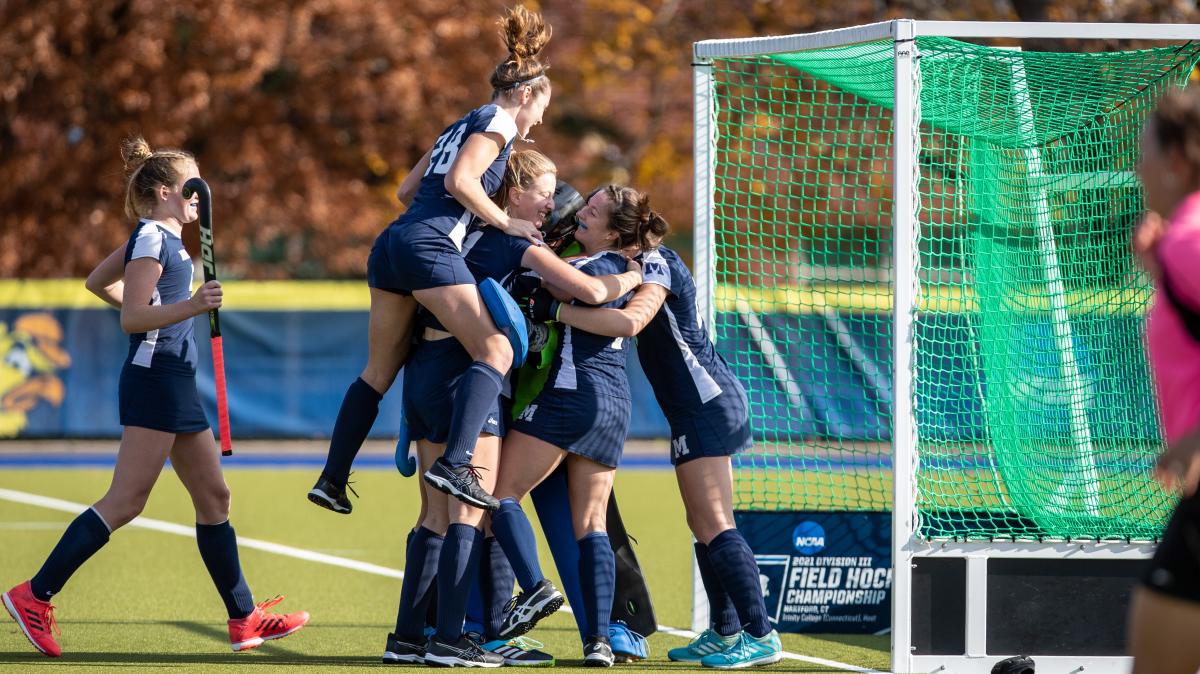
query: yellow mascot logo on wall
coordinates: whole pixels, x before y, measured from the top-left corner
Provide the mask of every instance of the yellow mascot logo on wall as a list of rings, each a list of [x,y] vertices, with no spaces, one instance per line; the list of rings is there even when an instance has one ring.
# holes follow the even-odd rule
[[[16,437],[28,423],[27,414],[43,401],[55,406],[61,405],[65,394],[65,387],[57,372],[70,366],[70,355],[62,348],[63,330],[58,321],[49,313],[32,313],[20,316],[12,323],[11,330],[8,324],[0,321],[0,438]]]

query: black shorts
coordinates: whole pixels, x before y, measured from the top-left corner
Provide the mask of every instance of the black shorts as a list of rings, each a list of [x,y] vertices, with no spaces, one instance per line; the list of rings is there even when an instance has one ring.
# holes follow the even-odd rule
[[[1182,599],[1200,602],[1200,494],[1181,501],[1174,511],[1148,568],[1142,579],[1143,584],[1150,589]]]

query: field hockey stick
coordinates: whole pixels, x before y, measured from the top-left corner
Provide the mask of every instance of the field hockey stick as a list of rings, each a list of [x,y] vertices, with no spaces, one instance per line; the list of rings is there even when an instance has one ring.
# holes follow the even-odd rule
[[[402,410],[400,419],[399,430],[394,456],[394,460],[397,470],[405,477],[410,477],[415,474],[417,466],[416,458],[410,454],[410,438],[406,418]]]
[[[220,443],[223,456],[229,456],[233,454],[231,441],[222,342],[219,321],[218,309],[213,308],[208,312],[209,320],[218,416]],[[182,192],[184,198],[190,198],[194,194],[199,194],[199,227],[202,262],[205,283],[217,279],[213,249],[213,237],[211,203],[211,192],[207,183],[199,177],[188,180],[184,185]]]

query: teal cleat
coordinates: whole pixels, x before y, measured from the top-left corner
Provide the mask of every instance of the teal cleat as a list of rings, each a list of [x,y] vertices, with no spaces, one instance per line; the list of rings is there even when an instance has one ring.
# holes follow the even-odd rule
[[[703,657],[700,662],[703,666],[721,669],[733,669],[764,665],[778,662],[783,659],[782,645],[777,631],[773,630],[758,640],[743,631],[739,637],[737,642],[726,650],[721,652]]]
[[[543,667],[554,667],[556,663],[553,656],[540,650],[544,646],[541,642],[522,636],[518,636],[507,641],[501,640],[493,640],[482,645],[483,649],[502,656],[504,660],[504,666]]]
[[[739,640],[739,635],[722,636],[710,628],[695,637],[687,646],[674,648],[668,651],[669,660],[679,662],[700,662],[704,657],[722,652],[737,644]]]

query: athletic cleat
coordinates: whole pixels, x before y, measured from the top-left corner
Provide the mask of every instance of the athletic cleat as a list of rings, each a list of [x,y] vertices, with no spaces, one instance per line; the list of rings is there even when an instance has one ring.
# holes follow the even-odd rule
[[[783,657],[781,642],[777,631],[773,630],[761,638],[755,638],[743,631],[739,636],[737,642],[724,651],[703,657],[700,662],[703,666],[721,669],[733,669],[772,664],[780,661]]]
[[[483,644],[483,649],[502,656],[505,666],[546,667],[555,667],[555,658],[551,655],[540,650],[544,645],[540,642],[523,636],[519,636],[507,641],[499,639]]]
[[[307,496],[312,503],[339,514],[350,514],[353,506],[346,493],[347,489],[357,497],[358,496],[349,483],[340,487],[322,474]]]
[[[668,651],[669,660],[679,662],[700,662],[704,657],[724,651],[736,644],[740,633],[728,636],[722,636],[710,628],[695,637],[687,646],[674,648]]]
[[[3,603],[24,634],[37,650],[50,657],[60,657],[63,651],[53,636],[60,633],[53,616],[54,606],[48,602],[38,598],[31,592],[30,581],[25,581],[2,594]]]
[[[610,623],[609,632],[609,639],[616,663],[634,662],[647,659],[648,653],[646,638],[628,627],[623,621],[615,620]]]
[[[489,511],[499,510],[499,501],[480,486],[479,481],[478,468],[470,464],[458,467],[451,466],[445,459],[439,457],[424,475],[425,481],[440,491],[450,495],[469,505]]]
[[[529,632],[541,620],[555,613],[564,604],[564,597],[549,580],[543,579],[531,591],[523,591],[511,601],[502,621],[498,636],[501,639],[511,639]]]
[[[614,661],[614,656],[609,642],[607,638],[599,637],[590,637],[584,647],[584,666],[593,667],[609,667],[613,665]]]
[[[265,610],[283,601],[282,595],[259,603],[246,618],[229,620],[228,625],[232,650],[236,652],[255,648],[267,641],[285,637],[303,628],[309,619],[309,614],[304,611],[286,614],[271,613]]]
[[[488,668],[499,667],[505,664],[505,658],[501,655],[484,650],[477,642],[465,636],[461,636],[455,644],[447,644],[440,641],[436,637],[431,637],[426,648],[426,653],[424,661],[426,665],[473,667],[484,667]]]
[[[385,651],[382,657],[382,662],[389,664],[403,663],[408,664],[425,664],[425,642],[414,642],[398,637],[390,632],[387,639]]]

